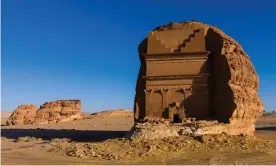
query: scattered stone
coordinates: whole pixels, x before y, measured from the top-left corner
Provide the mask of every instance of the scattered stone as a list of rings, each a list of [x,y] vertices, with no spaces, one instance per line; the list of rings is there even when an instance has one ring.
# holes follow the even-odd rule
[[[229,125],[217,122],[218,121],[205,121],[203,120],[199,121],[195,121],[193,124],[189,123],[180,123],[182,124],[174,123],[160,123],[160,121],[159,120],[157,124],[157,120],[153,118],[147,118],[146,121],[148,122],[136,122],[134,126],[126,135],[127,138],[136,139],[149,139],[164,138],[168,137],[187,136],[191,136],[195,137],[205,135],[215,135],[222,134],[227,135],[229,130]]]
[[[42,141],[42,138],[40,138],[25,136],[27,137],[19,137],[14,141],[17,142],[27,142],[38,141]]]
[[[200,142],[205,143],[206,143],[210,141],[210,136],[208,135],[201,135],[203,136],[199,136],[197,137]]]
[[[174,137],[179,136],[178,131],[177,129],[170,127],[170,125],[162,124],[160,124],[156,125],[155,122],[149,121],[150,122],[140,123],[136,123],[134,127],[127,133],[126,137],[133,139],[152,139],[170,137]]]
[[[54,138],[50,140],[49,143],[52,144],[59,144],[71,142],[71,140],[67,138]]]
[[[263,151],[268,151],[275,150],[276,145],[276,141],[267,141],[250,137],[232,136],[230,135],[220,134],[218,135],[204,135],[196,137],[183,136],[179,137],[173,137],[150,139],[136,139],[128,141],[123,139],[111,139],[107,141],[100,142],[94,143],[78,143],[74,142],[54,144],[51,151],[56,152],[62,152],[67,155],[82,158],[98,158],[115,161],[120,160],[133,160],[138,157],[145,158],[158,155],[162,156],[172,152],[189,153],[192,151],[197,152],[203,149],[207,152],[210,151],[210,152],[214,150],[223,153],[228,153],[232,151],[245,153],[253,150],[257,151],[260,149]]]
[[[179,133],[178,131],[179,135],[183,136],[181,135],[188,135],[188,136],[193,134],[193,130],[192,132],[191,128],[187,127],[180,129]]]

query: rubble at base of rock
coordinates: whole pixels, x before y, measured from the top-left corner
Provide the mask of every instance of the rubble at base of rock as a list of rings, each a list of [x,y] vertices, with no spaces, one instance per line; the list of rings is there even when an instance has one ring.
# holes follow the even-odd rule
[[[143,138],[134,140],[122,138],[116,139],[110,139],[102,142],[84,143],[68,141],[63,140],[59,141],[55,140],[50,142],[48,151],[53,152],[61,152],[68,156],[83,158],[101,158],[101,159],[117,161],[122,160],[132,160],[138,158],[142,160],[148,157],[153,156],[160,156],[165,157],[165,156],[174,152],[180,152],[181,154],[186,152],[189,153],[202,150],[212,152],[216,152],[220,151],[231,152],[234,150],[236,152],[249,152],[256,151],[254,152],[264,151],[268,151],[275,150],[276,145],[276,141],[269,141],[253,136],[249,136],[243,135],[233,136],[225,134],[221,134],[217,135],[205,135],[194,137],[185,136],[164,138],[157,138],[148,140]]]
[[[186,119],[186,121],[181,123],[171,123],[167,120],[162,119],[158,119],[150,118],[152,119],[148,119],[144,122],[136,122],[132,129],[126,134],[126,137],[132,139],[152,139],[172,137],[183,136],[191,136],[195,137],[205,135],[213,135],[225,133],[231,135],[238,135],[243,134],[248,135],[252,135],[252,132],[248,132],[237,129],[230,125],[231,124],[220,123],[216,120],[211,121],[209,120],[204,120],[196,121],[192,118]]]

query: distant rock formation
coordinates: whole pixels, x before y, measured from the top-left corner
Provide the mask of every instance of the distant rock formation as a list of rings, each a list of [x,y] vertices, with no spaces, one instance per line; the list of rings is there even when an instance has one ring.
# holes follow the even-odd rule
[[[42,105],[40,107],[37,111],[34,123],[40,124],[49,123],[56,123],[68,121],[72,121],[72,120],[80,118],[80,114],[82,110],[81,101],[79,100],[58,100],[56,101],[46,102]]]
[[[6,122],[7,125],[17,125],[32,124],[36,115],[36,113],[37,109],[35,105],[29,104],[26,104],[18,106],[16,110],[14,111],[13,112],[9,118]]]
[[[80,100],[58,100],[56,101],[46,102],[37,109],[35,105],[29,104],[20,105],[12,114],[6,122],[7,125],[14,125],[35,124],[56,123],[75,120],[76,119],[80,119],[81,117],[80,112],[81,114],[82,109],[81,102]]]
[[[133,116],[133,111],[121,109],[117,109],[119,110],[109,110],[98,112],[96,112],[89,115],[100,115],[115,116]]]
[[[134,115],[133,112],[134,111],[121,109],[117,109],[115,110],[107,110],[99,112],[92,113],[88,114],[90,113],[81,113],[79,120],[80,119],[92,119],[96,117],[104,117],[108,116],[117,117],[128,117],[133,118]]]

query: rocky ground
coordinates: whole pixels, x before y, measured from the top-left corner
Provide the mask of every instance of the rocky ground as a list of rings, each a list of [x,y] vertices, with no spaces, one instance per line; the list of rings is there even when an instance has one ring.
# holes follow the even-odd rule
[[[228,136],[224,134],[209,136],[203,136],[191,137],[187,136],[164,138],[158,138],[150,140],[139,139],[131,140],[122,137],[129,131],[133,125],[133,116],[132,112],[124,112],[116,111],[114,112],[107,112],[91,115],[87,115],[85,119],[55,124],[43,124],[2,126],[1,136],[1,142],[2,164],[116,164],[114,163],[123,164],[276,164],[276,114],[265,114],[256,124],[257,128],[255,136]]]
[[[139,140],[131,141],[127,139],[113,139],[98,143],[87,143],[71,142],[68,140],[51,140],[46,149],[51,152],[59,152],[64,155],[82,158],[88,158],[111,161],[119,163],[129,163],[136,164],[149,162],[153,164],[158,161],[159,164],[169,163],[167,164],[177,163],[176,159],[181,160],[185,163],[193,163],[192,160],[198,158],[198,162],[193,164],[197,164],[201,163],[206,164],[245,164],[249,162],[253,163],[257,161],[249,161],[245,159],[238,158],[230,161],[228,157],[232,159],[231,155],[236,154],[257,154],[266,155],[267,160],[269,156],[274,163],[276,161],[272,159],[276,156],[276,141],[267,141],[257,137],[236,136],[218,135],[213,136],[202,136],[194,138],[192,137],[175,137],[150,140]],[[198,153],[204,155],[199,157],[194,156]],[[272,163],[269,159],[265,162]]]

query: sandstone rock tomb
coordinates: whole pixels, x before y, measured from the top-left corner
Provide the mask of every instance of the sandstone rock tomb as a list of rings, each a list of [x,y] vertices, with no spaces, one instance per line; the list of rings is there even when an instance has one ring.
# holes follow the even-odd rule
[[[233,129],[240,129],[236,132],[232,131],[232,133],[239,133],[243,132],[250,133],[254,132],[254,124],[256,119],[260,117],[263,111],[263,104],[258,94],[259,84],[259,79],[256,71],[249,57],[244,51],[240,44],[216,27],[205,24],[195,21],[189,22],[171,23],[156,28],[148,33],[148,37],[141,42],[138,48],[140,60],[141,64],[137,80],[134,110],[136,122],[141,122],[148,118],[162,118],[170,120],[172,122],[180,122],[186,118],[195,118],[198,120],[216,120],[225,124],[230,124]]]

